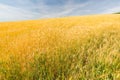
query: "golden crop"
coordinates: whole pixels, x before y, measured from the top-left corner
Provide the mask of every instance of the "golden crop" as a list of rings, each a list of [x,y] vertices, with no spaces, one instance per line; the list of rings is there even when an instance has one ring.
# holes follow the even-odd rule
[[[10,22],[1,22],[0,25],[0,80],[119,80],[120,78],[120,15],[118,14],[110,14],[108,15],[99,15],[75,17],[56,18],[54,19],[32,20],[28,21]]]

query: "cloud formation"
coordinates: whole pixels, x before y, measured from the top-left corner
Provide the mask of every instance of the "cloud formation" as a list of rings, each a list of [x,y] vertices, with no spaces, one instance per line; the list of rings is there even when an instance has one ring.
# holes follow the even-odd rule
[[[99,0],[11,0],[13,1],[9,0],[0,0],[0,21],[13,21],[20,20],[37,19],[44,18],[59,17],[68,16],[81,15],[98,14],[112,13],[115,12],[120,11],[120,0],[101,0],[103,1]]]

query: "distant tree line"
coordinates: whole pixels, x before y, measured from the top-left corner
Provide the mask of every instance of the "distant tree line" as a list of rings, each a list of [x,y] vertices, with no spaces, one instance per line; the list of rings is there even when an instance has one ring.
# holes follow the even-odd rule
[[[120,12],[116,12],[115,14],[120,14]]]

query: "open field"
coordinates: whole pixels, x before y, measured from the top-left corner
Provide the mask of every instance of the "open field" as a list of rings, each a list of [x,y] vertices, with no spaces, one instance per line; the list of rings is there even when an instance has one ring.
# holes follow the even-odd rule
[[[8,22],[0,23],[0,80],[120,80],[120,15],[118,14],[109,14],[107,15],[97,15],[87,16],[58,18],[52,19],[36,20],[16,22]]]

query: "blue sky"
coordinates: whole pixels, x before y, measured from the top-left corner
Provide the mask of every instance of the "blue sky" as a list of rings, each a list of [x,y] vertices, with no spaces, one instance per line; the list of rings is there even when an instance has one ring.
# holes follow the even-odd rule
[[[120,0],[0,0],[0,21],[8,21],[25,20],[33,19],[50,18],[56,17],[73,16],[85,15],[98,14],[105,14],[112,13],[120,11]]]

